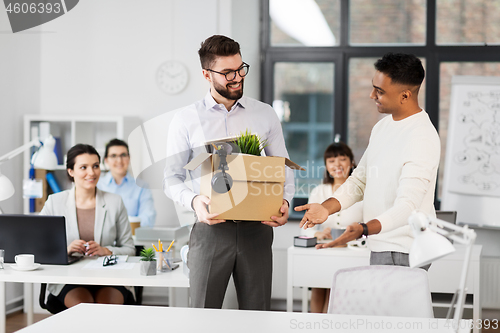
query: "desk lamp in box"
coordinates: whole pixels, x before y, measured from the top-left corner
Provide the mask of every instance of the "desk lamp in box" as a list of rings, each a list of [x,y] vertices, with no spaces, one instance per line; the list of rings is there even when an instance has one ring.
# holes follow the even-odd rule
[[[0,165],[4,162],[11,159],[28,149],[34,146],[40,148],[32,155],[31,163],[34,168],[41,169],[52,170],[56,168],[57,164],[57,158],[54,152],[55,140],[52,136],[48,136],[43,143],[37,138],[26,144],[0,157]],[[0,173],[0,202],[7,199],[14,195],[15,191],[14,187],[11,181],[4,175]]]

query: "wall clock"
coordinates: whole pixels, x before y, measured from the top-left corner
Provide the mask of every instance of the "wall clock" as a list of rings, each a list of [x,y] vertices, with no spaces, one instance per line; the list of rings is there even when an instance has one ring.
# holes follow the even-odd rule
[[[181,62],[177,61],[168,61],[162,64],[161,64],[157,71],[156,78],[157,84],[159,88],[163,91],[168,94],[176,94],[184,90],[188,83],[189,78],[187,68]]]

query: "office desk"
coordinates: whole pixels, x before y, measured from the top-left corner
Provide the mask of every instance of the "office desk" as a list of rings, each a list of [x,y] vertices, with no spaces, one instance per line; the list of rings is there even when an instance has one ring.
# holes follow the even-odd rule
[[[420,333],[425,332],[450,332],[447,328],[448,323],[443,319],[363,316],[323,314],[312,314],[264,311],[226,310],[137,306],[90,304],[81,304],[36,323],[19,331],[23,333],[40,332],[65,333],[69,331],[73,333],[106,332],[155,332],[159,331],[178,332],[235,332],[244,333],[267,332],[325,331],[360,332],[376,332],[399,331]],[[470,323],[462,320],[460,332],[471,332],[467,327]],[[84,320],[89,317],[93,320]]]
[[[308,287],[331,288],[334,273],[339,269],[369,265],[369,249],[331,248],[318,250],[314,248],[302,248],[290,246],[288,250],[287,301],[287,311],[292,311],[293,305],[293,287],[302,287],[302,312],[308,312]],[[428,271],[430,289],[432,293],[454,293],[458,287],[463,264],[465,247],[459,245],[455,245],[457,251],[433,263]],[[473,295],[473,319],[477,322],[481,317],[480,288],[480,262],[482,245],[473,245],[467,280],[467,293]],[[432,303],[436,307],[447,307],[447,303]]]
[[[0,333],[5,333],[5,282],[19,282],[27,284],[29,290],[25,294],[25,302],[27,303],[28,321],[28,325],[33,324],[33,283],[51,283],[70,284],[93,285],[113,285],[136,286],[167,287],[189,287],[189,279],[183,272],[183,263],[179,263],[180,267],[173,271],[160,273],[154,276],[146,276],[140,275],[139,257],[129,257],[127,262],[134,262],[136,263],[132,269],[83,269],[90,259],[85,259],[70,265],[42,265],[39,269],[32,271],[17,271],[10,267],[10,264],[5,264],[5,269],[0,270]]]

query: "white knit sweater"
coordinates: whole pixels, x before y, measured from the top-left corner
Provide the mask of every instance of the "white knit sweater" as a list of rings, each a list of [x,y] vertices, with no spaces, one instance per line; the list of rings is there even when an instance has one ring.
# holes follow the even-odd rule
[[[423,110],[418,113],[399,121],[394,121],[392,116],[388,116],[379,121],[373,128],[368,146],[356,169],[344,184],[333,195],[340,202],[342,210],[363,199],[363,221],[367,222],[373,219],[379,220],[382,226],[381,233],[367,237],[369,250],[376,252],[391,251],[409,253],[413,238],[408,222],[408,218],[412,212],[417,209],[431,216],[435,216],[434,204],[434,195],[437,172],[440,156],[440,139],[426,112]]]

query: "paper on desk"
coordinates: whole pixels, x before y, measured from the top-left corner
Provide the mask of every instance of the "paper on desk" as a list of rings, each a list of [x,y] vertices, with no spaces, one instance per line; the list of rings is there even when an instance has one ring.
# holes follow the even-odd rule
[[[98,257],[97,259],[93,260],[89,260],[89,262],[82,268],[85,269],[131,269],[133,268],[135,264],[133,263],[129,263],[127,262],[128,256],[126,255],[117,255],[117,264],[105,266],[103,266],[103,262],[105,257]]]

